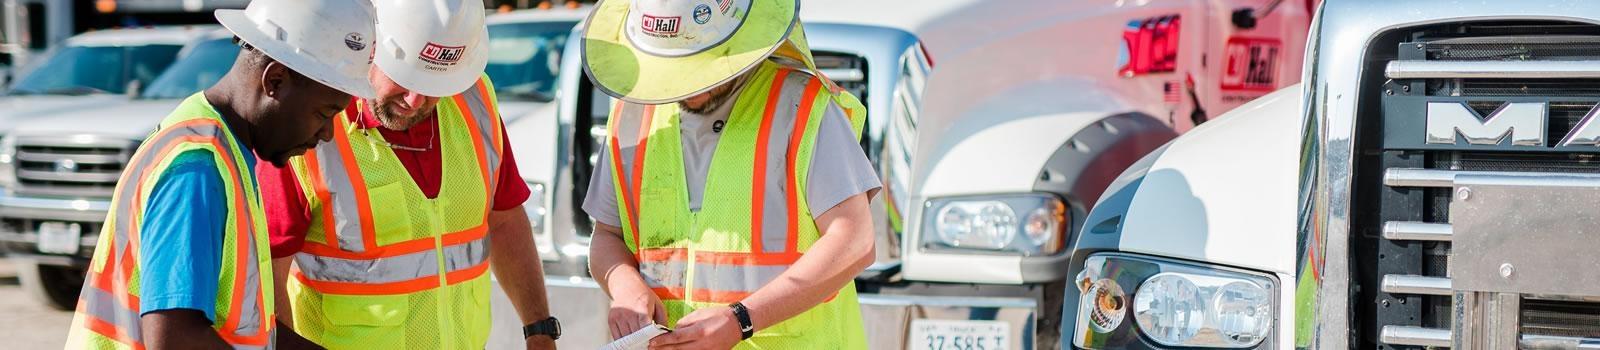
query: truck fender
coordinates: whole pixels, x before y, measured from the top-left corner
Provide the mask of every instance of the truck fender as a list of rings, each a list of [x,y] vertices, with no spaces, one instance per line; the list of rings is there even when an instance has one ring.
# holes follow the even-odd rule
[[[1058,147],[1041,168],[1033,187],[1034,191],[1060,194],[1074,211],[1081,211],[1086,214],[1103,191],[1117,176],[1143,156],[1160,147],[1178,136],[1175,131],[1153,116],[1138,112],[1107,115],[1097,122],[1080,129]]]

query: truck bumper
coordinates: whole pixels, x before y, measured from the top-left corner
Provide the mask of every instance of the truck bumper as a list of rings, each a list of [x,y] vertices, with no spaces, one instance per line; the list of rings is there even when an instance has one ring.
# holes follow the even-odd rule
[[[936,296],[861,294],[859,296],[869,349],[902,349],[907,348],[914,320],[970,320],[999,321],[1008,324],[1011,349],[1036,349],[1038,304],[1035,300],[1025,298]],[[545,279],[552,314],[561,320],[565,332],[557,345],[563,348],[597,348],[609,342],[607,319],[610,300],[592,279],[577,277],[560,277],[552,276]],[[522,348],[521,321],[504,293],[494,293],[491,308],[508,312],[495,312],[488,349]]]
[[[10,256],[31,259],[40,264],[62,266],[84,266],[93,253],[103,222],[111,203],[103,199],[63,199],[17,196],[9,191],[0,191],[0,250]],[[45,222],[77,223],[81,229],[79,248],[76,254],[69,255],[41,253],[38,249],[38,226]]]

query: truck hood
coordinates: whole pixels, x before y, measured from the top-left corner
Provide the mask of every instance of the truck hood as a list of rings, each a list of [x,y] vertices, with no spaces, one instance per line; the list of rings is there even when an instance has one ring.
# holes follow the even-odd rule
[[[79,105],[74,108],[43,117],[30,119],[16,124],[12,130],[13,134],[40,135],[63,134],[92,134],[137,140],[144,137],[157,127],[162,119],[169,114],[180,104],[181,100],[124,100],[115,102],[105,101],[91,105]]]
[[[547,102],[519,101],[503,100],[499,100],[497,105],[503,122],[508,125],[531,114],[547,105],[554,104]]]
[[[556,173],[555,164],[557,155],[560,151],[557,140],[557,104],[547,104],[536,103],[524,105],[529,108],[513,121],[506,121],[506,131],[509,137],[508,139],[520,173],[524,180],[547,184],[551,184]],[[504,104],[502,115],[509,115],[505,110]]]
[[[128,98],[123,95],[96,94],[79,96],[49,95],[29,95],[0,97],[0,132],[3,132],[30,120],[52,117],[57,115],[74,113],[86,109],[91,109],[107,105],[116,105],[128,102]]]

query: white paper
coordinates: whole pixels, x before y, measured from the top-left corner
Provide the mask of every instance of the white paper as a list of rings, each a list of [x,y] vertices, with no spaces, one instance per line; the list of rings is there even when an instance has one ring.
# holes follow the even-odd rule
[[[604,346],[601,350],[646,350],[651,339],[655,337],[669,332],[670,331],[667,327],[657,324],[652,324],[645,327]]]

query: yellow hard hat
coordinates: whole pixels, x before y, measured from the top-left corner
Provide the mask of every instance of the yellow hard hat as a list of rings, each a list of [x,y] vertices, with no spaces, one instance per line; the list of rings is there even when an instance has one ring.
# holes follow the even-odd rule
[[[798,19],[799,0],[602,0],[590,15],[583,36],[583,56],[585,69],[595,84],[608,94],[628,102],[651,104],[675,102],[709,90],[737,77],[772,55],[789,56],[813,67]]]

